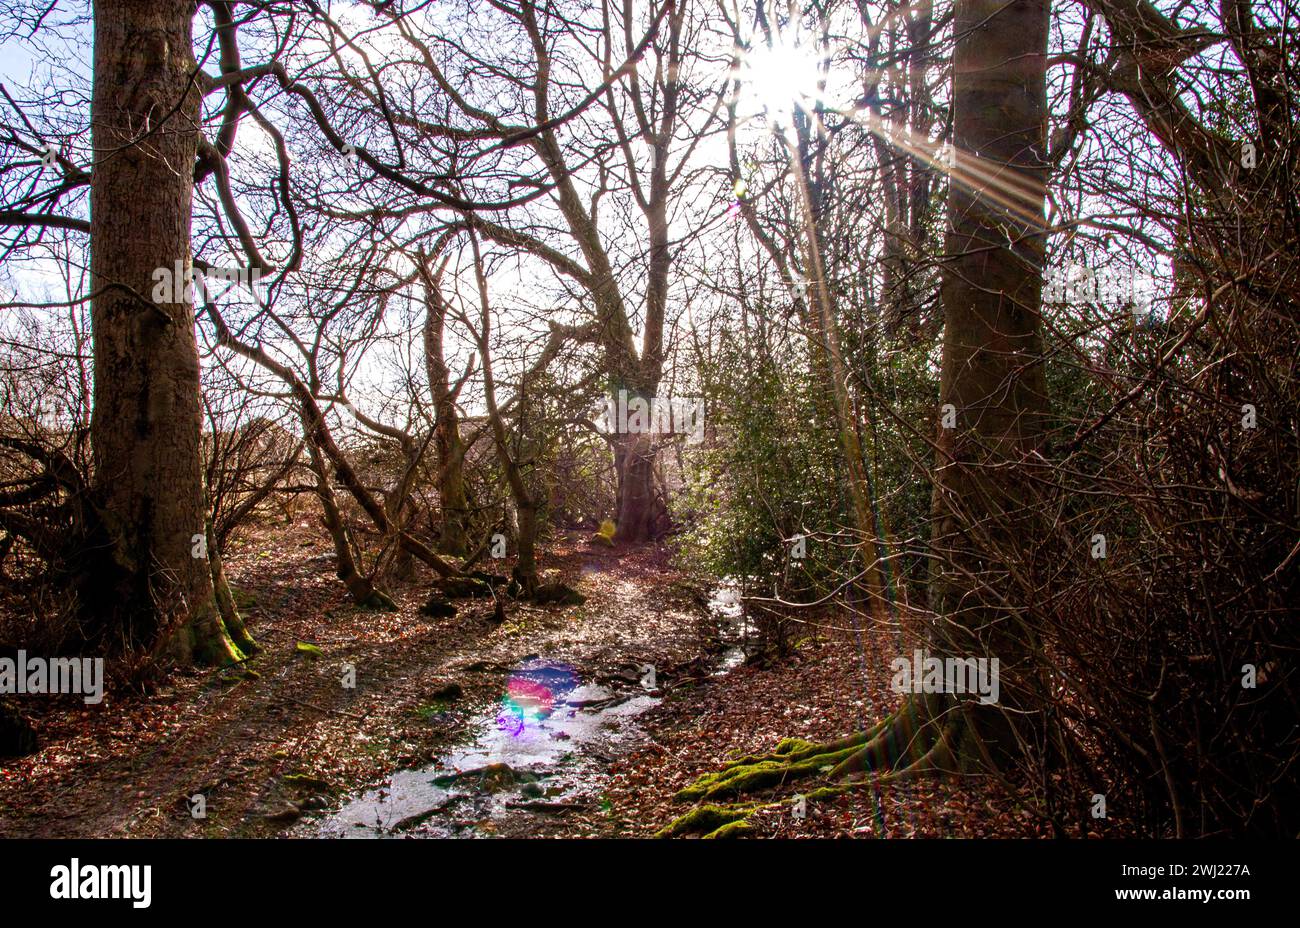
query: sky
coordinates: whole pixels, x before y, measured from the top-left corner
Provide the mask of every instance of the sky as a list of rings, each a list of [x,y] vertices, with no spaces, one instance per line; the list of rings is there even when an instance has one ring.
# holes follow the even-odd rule
[[[765,133],[770,125],[786,119],[794,99],[806,101],[817,95],[831,106],[852,101],[856,85],[835,73],[820,90],[817,55],[807,51],[808,39],[788,33],[777,40],[773,48],[757,51],[741,68],[747,91],[742,96],[742,116],[753,119],[752,132]],[[90,29],[84,22],[59,31],[45,29],[33,39],[64,71],[59,81],[88,80]],[[50,262],[6,268],[8,280],[18,283],[24,296],[36,299],[44,297],[65,298],[60,273]],[[492,282],[494,300],[505,302],[516,296],[526,300],[538,299],[540,291],[533,285],[539,273],[550,276],[531,263],[506,262]],[[10,87],[27,82],[34,60],[31,42],[13,38],[0,42],[0,80]],[[270,138],[246,118],[240,127],[238,155],[242,158],[270,153]],[[707,141],[694,155],[702,162],[725,167],[727,156],[722,137]],[[86,4],[62,0],[46,24],[66,23],[85,13]],[[335,4],[331,7],[342,21],[360,25],[370,17],[346,4]],[[687,210],[676,219],[672,234],[682,239],[692,230],[688,223],[699,221],[700,212]],[[371,370],[375,377],[383,376],[378,361]],[[756,118],[765,108],[769,116],[766,120]],[[377,50],[382,51],[389,40],[380,40]],[[461,344],[461,358],[468,352],[468,345]],[[1165,276],[1168,269],[1157,264]]]

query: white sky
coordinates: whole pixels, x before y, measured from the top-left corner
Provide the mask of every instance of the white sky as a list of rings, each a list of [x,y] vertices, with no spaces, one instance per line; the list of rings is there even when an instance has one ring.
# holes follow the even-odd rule
[[[852,77],[835,70],[821,90],[815,89],[819,79],[817,55],[801,47],[807,39],[788,36],[775,49],[756,54],[743,70],[750,92],[742,97],[741,115],[753,123],[747,131],[749,142],[768,130],[764,120],[754,118],[766,107],[774,120],[779,121],[794,98],[807,99],[817,93],[831,106],[851,101],[859,88]],[[551,288],[552,274],[535,261],[505,262],[491,281],[493,301],[504,307],[519,301],[535,301]],[[69,30],[65,39],[48,30],[36,37],[46,55],[52,55],[62,72],[57,79],[89,81],[89,32],[85,26]],[[33,299],[64,299],[63,272],[48,260],[7,267],[0,278],[0,288],[16,283],[23,297]],[[10,87],[27,83],[35,60],[28,42],[11,40],[0,43],[0,78]],[[248,117],[240,126],[237,150],[233,162],[263,163],[274,155],[271,139]],[[671,233],[675,239],[684,239],[697,223],[712,218],[702,214],[700,204],[690,205],[674,214]],[[721,135],[701,145],[694,155],[697,162],[723,168],[727,162],[725,141]],[[336,3],[330,7],[334,16],[347,26],[363,26],[373,21],[369,13],[354,4]],[[366,44],[380,57],[387,53],[406,54],[406,45],[394,37],[371,35]],[[384,378],[384,367],[378,354],[356,387],[359,397],[370,391],[366,380]],[[1167,280],[1169,274],[1168,261],[1138,254],[1135,261]],[[85,4],[64,1],[49,21],[85,12]],[[469,346],[461,341],[450,364],[457,368],[469,351]],[[1064,29],[1067,41],[1074,35],[1075,24],[1062,10]],[[434,17],[451,17],[448,6],[436,4],[430,8]],[[298,55],[311,55],[322,49],[306,45],[295,50]],[[640,66],[648,78],[652,63],[649,59]],[[246,53],[246,64],[251,64],[256,56]],[[455,28],[450,18],[441,28]],[[718,79],[725,77],[725,70],[719,69]]]

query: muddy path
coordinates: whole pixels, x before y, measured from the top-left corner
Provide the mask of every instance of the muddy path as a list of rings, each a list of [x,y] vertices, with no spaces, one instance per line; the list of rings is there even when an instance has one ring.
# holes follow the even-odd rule
[[[680,661],[669,666],[642,661],[654,648],[654,641],[635,638],[605,644],[600,662],[573,655],[569,643],[551,638],[544,653],[527,655],[510,667],[477,658],[464,670],[503,674],[499,698],[476,710],[460,742],[425,766],[398,771],[381,785],[347,799],[340,808],[299,823],[290,834],[302,837],[527,837],[545,834],[596,834],[616,832],[604,816],[612,807],[605,794],[612,763],[655,742],[643,724],[643,716],[660,705],[669,691],[701,682],[697,672],[704,667],[716,678],[742,663],[745,656],[739,606],[731,589],[712,595],[707,604],[709,623],[702,628],[701,640],[711,645],[693,659],[685,675]],[[636,611],[638,602],[620,600],[618,612]],[[583,563],[588,575],[600,569],[588,559]],[[679,622],[688,615],[672,612]]]
[[[509,674],[500,699],[479,713],[468,729],[466,743],[452,747],[431,765],[397,772],[383,784],[345,802],[340,809],[317,820],[303,820],[291,833],[297,836],[346,837],[474,837],[488,835],[525,836],[566,831],[563,823],[600,811],[609,764],[648,740],[636,719],[659,702],[660,692],[633,676],[623,685],[583,683],[581,674],[565,662],[537,657],[524,660]],[[589,832],[590,821],[576,830]]]
[[[346,603],[332,577],[328,543],[303,526],[282,526],[242,542],[226,560],[244,612],[264,651],[240,668],[177,674],[148,696],[116,690],[97,708],[69,702],[41,705],[32,715],[42,742],[37,754],[0,765],[0,836],[534,835],[619,833],[602,791],[609,765],[647,742],[639,718],[670,690],[706,679],[727,659],[726,625],[672,569],[666,552],[656,547],[615,550],[589,547],[581,535],[566,536],[548,548],[545,566],[588,598],[581,606],[511,605],[503,623],[493,622],[491,601],[459,600],[457,616],[434,620],[419,613],[429,580],[392,590],[400,611],[386,614],[357,610]],[[344,685],[350,667],[356,684]]]

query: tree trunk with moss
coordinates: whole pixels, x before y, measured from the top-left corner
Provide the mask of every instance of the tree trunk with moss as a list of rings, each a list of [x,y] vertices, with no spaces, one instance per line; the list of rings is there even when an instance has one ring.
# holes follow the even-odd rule
[[[977,736],[982,755],[995,760],[1016,752],[1014,712],[1029,711],[1014,670],[1037,644],[1030,614],[1002,601],[1011,571],[1022,570],[1038,530],[1030,470],[1040,458],[1048,406],[1040,320],[1047,165],[1046,53],[1050,3],[1046,0],[968,0],[957,5],[953,113],[957,161],[949,196],[950,219],[942,291],[945,316],[940,402],[955,409],[955,428],[939,429],[934,491],[930,595],[935,621],[930,646],[942,656],[998,658],[1003,671],[1000,708],[963,704],[970,735]]]
[[[939,403],[955,414],[955,428],[939,428],[932,506],[930,597],[932,619],[925,636],[932,657],[999,660],[1000,705],[984,705],[971,694],[940,693],[908,696],[895,715],[872,731],[835,744],[835,776],[857,776],[874,769],[905,776],[1000,762],[1017,751],[1017,739],[1037,723],[1026,697],[1028,682],[1015,677],[1026,651],[1038,646],[1031,618],[1002,599],[1011,571],[1022,569],[1035,536],[1036,518],[1028,470],[1042,444],[1048,407],[1040,319],[1046,179],[1046,58],[1049,0],[963,0],[956,5],[952,110],[957,157],[950,184],[942,295],[945,319]],[[801,763],[812,766],[828,762],[821,745],[792,752]]]
[[[93,166],[91,186],[91,273],[94,380],[93,443],[95,492],[105,511],[112,547],[90,572],[82,598],[92,636],[126,649],[164,654],[180,662],[228,663],[244,656],[232,638],[214,589],[214,572],[203,554],[207,516],[202,476],[200,374],[193,310],[182,274],[191,268],[190,229],[193,171],[199,140],[199,97],[190,42],[194,4],[172,0],[96,0],[94,5]]]
[[[1047,405],[1039,320],[1044,228],[1048,0],[959,0],[956,6],[953,93],[954,140],[959,152],[949,195],[949,221],[942,293],[945,315],[940,404],[956,407],[956,429],[941,429],[934,477],[931,591],[934,620],[927,633],[932,655],[1000,659],[1001,705],[988,706],[951,694],[907,696],[899,710],[865,731],[823,745],[788,738],[771,755],[742,758],[682,791],[677,798],[688,801],[729,798],[827,773],[836,784],[806,793],[809,799],[840,791],[871,773],[874,784],[994,762],[1015,750],[1017,730],[1035,723],[1003,710],[1025,708],[1021,683],[1014,678],[1019,656],[1036,645],[1032,625],[997,599],[997,585],[1036,537],[1026,469],[1041,444]],[[704,829],[720,820],[731,829],[761,803],[686,815],[665,830],[665,835]]]
[[[226,631],[235,647],[245,656],[250,656],[260,650],[248,631],[239,613],[224,570],[224,565],[219,546],[219,540],[211,516],[206,520],[208,562],[213,584],[214,596]]]

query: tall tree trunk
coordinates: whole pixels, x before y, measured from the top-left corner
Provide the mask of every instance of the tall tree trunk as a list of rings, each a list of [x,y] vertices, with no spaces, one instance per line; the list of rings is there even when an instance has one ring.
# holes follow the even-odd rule
[[[679,123],[680,77],[687,3],[663,7],[667,29],[660,33],[660,42],[653,45],[656,68],[650,104],[636,104],[631,114],[615,115],[616,133],[625,144],[630,135],[637,135],[652,149],[648,184],[626,143],[627,165],[638,203],[646,218],[649,250],[641,353],[637,352],[633,330],[614,264],[602,240],[593,205],[580,195],[553,127],[538,133],[532,146],[555,183],[556,202],[584,259],[587,273],[580,275],[592,297],[605,364],[616,403],[619,390],[648,399],[656,393],[663,371],[663,331],[671,267],[668,210],[673,179],[668,159]],[[668,513],[654,485],[654,442],[645,434],[620,433],[614,437],[618,492],[617,540],[633,543],[656,537]],[[534,117],[540,126],[550,119],[547,79],[551,68],[551,53],[532,4],[523,4],[520,17],[529,34],[538,65]],[[630,56],[633,4],[623,3],[622,14],[628,26],[623,38]],[[640,77],[629,75],[630,94],[636,98],[642,93]],[[606,52],[617,44],[616,33],[607,33]],[[635,117],[637,132],[630,132],[624,121]]]
[[[672,261],[668,210],[670,184],[667,171],[669,152],[677,110],[679,89],[677,71],[680,61],[680,41],[685,5],[672,13],[668,21],[667,56],[668,76],[664,84],[664,110],[658,130],[651,135],[652,159],[648,190],[642,210],[646,220],[649,243],[649,260],[647,269],[645,326],[640,359],[626,358],[628,367],[611,371],[619,381],[634,380],[635,394],[650,403],[658,391],[663,372],[663,334]],[[618,436],[618,512],[615,538],[627,542],[642,542],[659,536],[667,516],[667,507],[655,484],[656,447],[654,434],[625,434]]]
[[[227,632],[214,592],[213,573],[202,555],[207,519],[202,477],[200,375],[192,305],[185,300],[184,280],[172,280],[171,294],[154,302],[155,269],[189,269],[192,178],[199,138],[199,93],[192,79],[196,68],[190,45],[194,3],[175,0],[96,0],[94,7],[94,84],[92,114],[95,158],[91,186],[91,266],[94,385],[92,429],[96,491],[107,514],[115,544],[105,574],[92,579],[82,598],[104,632],[129,649],[161,648],[180,661],[228,662],[243,656]]]
[[[490,341],[491,317],[487,280],[477,238],[471,235],[477,287],[480,301],[481,321],[478,337],[485,401],[491,433],[518,515],[518,552],[513,578],[520,588],[520,598],[530,598],[537,592],[538,583],[535,549],[538,505],[536,496],[527,483],[515,455],[511,452],[504,421],[497,402]],[[522,428],[526,408],[528,383],[526,375],[519,386],[519,421]]]
[[[997,588],[1035,539],[1025,464],[1041,443],[1047,403],[1039,318],[1044,230],[1048,0],[959,0],[956,6],[953,102],[957,168],[949,193],[950,218],[942,294],[946,318],[939,402],[957,407],[957,428],[941,430],[934,481],[931,594],[936,619],[929,629],[929,647],[941,657],[998,658],[1000,708],[1033,708],[1016,676],[1027,648],[1035,647],[1032,624],[1000,603]],[[1034,722],[974,701],[976,696],[938,693],[907,697],[898,711],[868,729],[829,743],[788,742],[775,753],[704,777],[681,795],[704,799],[790,782],[829,769],[831,779],[884,770],[874,783],[938,772],[980,761],[998,762]]]
[[[512,576],[519,587],[519,597],[530,598],[536,593],[539,583],[536,556],[537,518],[537,507],[531,495],[526,490],[521,494],[516,487],[514,493],[518,515],[518,542],[516,564],[512,571]],[[512,480],[512,488],[516,484]]]
[[[1047,106],[1045,74],[1050,0],[960,0],[956,7],[952,109],[957,160],[949,194],[949,219],[942,291],[945,319],[939,404],[955,407],[956,428],[940,428],[933,497],[931,603],[936,619],[930,644],[946,656],[999,658],[1001,669],[1013,673],[1026,649],[1035,646],[1031,620],[1000,602],[1012,572],[1023,569],[1035,537],[1034,507],[1028,471],[1042,443],[1048,404],[1040,330],[1045,195]],[[984,748],[994,757],[1011,749],[1011,712],[967,713]],[[1002,673],[1001,703],[1024,710],[1023,684]]]
[[[616,438],[615,462],[618,478],[618,510],[616,522],[616,540],[633,543],[654,539],[657,535],[666,510],[655,486],[655,455],[653,435],[631,432],[619,434]]]
[[[439,494],[442,511],[442,526],[438,548],[442,553],[462,557],[469,553],[470,545],[468,534],[469,502],[464,475],[465,446],[460,434],[455,392],[450,384],[450,372],[444,356],[444,336],[447,306],[438,296],[438,275],[430,275],[422,261],[420,269],[426,288],[426,311],[423,333],[426,369],[436,417],[434,439]]]

